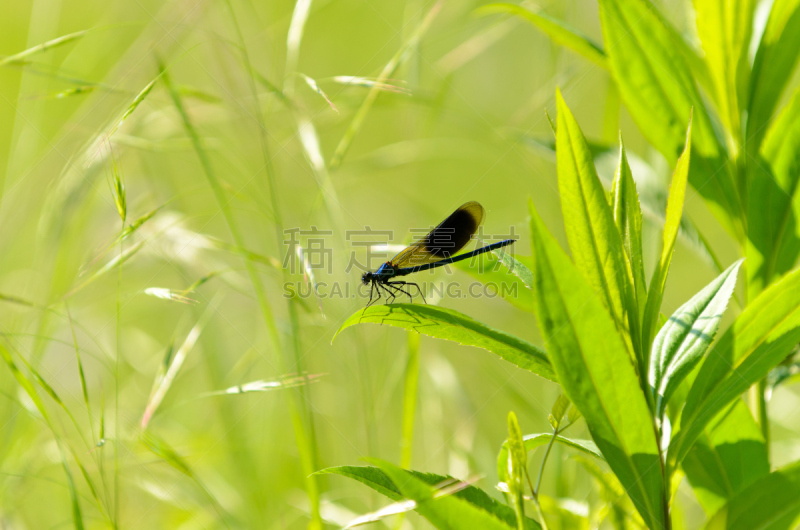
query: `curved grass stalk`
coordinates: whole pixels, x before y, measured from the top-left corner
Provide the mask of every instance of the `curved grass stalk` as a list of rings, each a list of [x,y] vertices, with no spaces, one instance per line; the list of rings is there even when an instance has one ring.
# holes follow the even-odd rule
[[[380,85],[383,85],[396,70],[405,58],[408,51],[414,48],[442,8],[443,2],[440,0],[430,9],[416,30],[403,46],[393,56],[383,69],[376,80],[376,84],[372,88],[354,117],[351,123],[340,142],[329,164],[330,170],[335,170],[340,166],[355,136],[361,128],[363,122],[381,91]]]

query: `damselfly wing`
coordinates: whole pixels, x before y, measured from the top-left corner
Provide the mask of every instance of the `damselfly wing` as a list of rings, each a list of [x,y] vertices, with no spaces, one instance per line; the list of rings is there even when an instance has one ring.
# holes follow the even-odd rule
[[[478,202],[472,201],[461,206],[425,236],[410,245],[391,259],[390,263],[396,268],[402,268],[413,267],[450,258],[467,245],[482,223],[485,216],[485,210]]]
[[[460,255],[454,255],[464,248],[481,225],[485,216],[485,209],[478,203],[473,201],[465,204],[460,207],[424,237],[413,243],[373,272],[366,272],[362,277],[363,284],[370,285],[370,298],[367,307],[382,297],[380,292],[385,292],[389,303],[393,302],[398,294],[404,294],[413,299],[408,289],[414,287],[420,296],[425,300],[419,285],[413,282],[400,281],[395,279],[409,274],[453,263],[512,244],[515,240],[509,238]],[[377,290],[377,299],[373,296]]]

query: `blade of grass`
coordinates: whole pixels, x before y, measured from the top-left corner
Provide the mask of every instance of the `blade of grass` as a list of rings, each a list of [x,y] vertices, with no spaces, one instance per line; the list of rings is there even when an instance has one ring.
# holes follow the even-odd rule
[[[109,261],[102,267],[81,283],[66,293],[63,298],[66,299],[72,296],[105,274],[117,267],[120,267],[133,256],[142,248],[144,241],[140,241],[122,252]]]
[[[482,6],[475,12],[479,15],[487,15],[499,13],[510,14],[522,18],[545,33],[556,43],[566,47],[605,69],[609,68],[607,57],[602,48],[580,32],[561,21],[549,16],[543,12],[534,12],[519,5],[507,3],[495,3]]]
[[[13,55],[0,59],[0,67],[6,66],[15,63],[19,63],[24,59],[38,53],[52,49],[83,38],[88,33],[87,29],[62,36],[45,42]]]
[[[339,110],[326,93],[320,88],[315,79],[301,73],[296,74],[303,78],[307,85],[315,92],[322,97],[331,108],[333,110],[339,115]]]
[[[141,425],[142,429],[146,429],[149,423],[178,374],[188,354],[194,346],[201,333],[205,323],[211,315],[211,303],[204,313],[189,333],[183,343],[174,356],[169,360],[169,366],[163,377],[155,387],[155,389],[147,403],[141,421]]]
[[[20,359],[32,376],[34,380],[68,416],[86,446],[90,447],[83,435],[81,426],[70,410],[53,388],[42,376],[24,357],[20,356]],[[83,476],[98,507],[105,517],[106,515],[105,511],[93,482],[86,469],[80,460],[76,452],[72,447],[65,443],[64,446],[66,446]],[[59,443],[59,448],[62,452],[62,459],[64,456],[63,449]]]
[[[149,94],[159,79],[160,75],[148,83],[136,96],[130,105],[124,110],[119,119],[114,121],[107,131],[97,137],[86,152],[86,156],[85,165],[88,166],[93,162],[104,146],[121,126],[139,106]]]
[[[381,90],[376,86],[371,89],[353,119],[337,147],[329,165],[331,171],[336,170],[341,164],[355,136],[358,132]],[[382,70],[377,79],[377,83],[384,83],[393,74],[404,59],[408,51],[416,46],[419,41],[441,9],[443,1],[439,0],[429,11],[418,27],[405,44],[399,49]]]
[[[267,392],[279,389],[289,388],[314,382],[320,378],[322,374],[304,376],[288,377],[278,381],[254,381],[231,387],[220,391],[216,391],[203,394],[199,397],[206,397],[228,395],[233,395],[257,392]]]
[[[442,76],[446,76],[459,69],[479,55],[487,49],[493,44],[503,38],[517,25],[515,20],[510,18],[495,23],[461,44],[445,55],[435,63],[435,70],[441,73]]]
[[[318,449],[313,415],[307,405],[308,401],[304,384],[287,393],[289,410],[299,454],[305,477],[306,490],[311,506],[311,520],[309,529],[321,529],[323,525],[320,513],[320,497],[318,480],[314,473],[317,469]],[[252,64],[249,57],[243,36],[230,1],[226,2],[238,37],[243,61],[248,72],[248,80],[255,105],[255,112],[261,149],[269,187],[272,211],[275,217],[274,229],[276,236],[276,244],[280,244],[283,238],[283,223],[275,176],[266,135],[266,127],[262,119],[263,115],[256,90]],[[281,344],[279,332],[259,276],[249,260],[244,261],[254,287],[274,349],[277,353],[278,369],[285,374],[288,363],[285,352]],[[304,372],[300,344],[300,335],[296,303],[290,298],[287,302],[290,323],[294,364],[293,368],[299,372]],[[244,248],[243,242],[231,213],[228,209],[220,190],[217,196],[218,202],[226,213],[226,220],[238,246]],[[190,132],[205,169],[206,174],[210,181],[216,179],[209,161],[203,152],[196,132]],[[302,37],[302,31],[291,34],[292,46],[299,48],[299,41]],[[193,131],[187,114],[182,109],[181,113],[188,130]],[[307,16],[307,12],[300,17],[303,27]],[[308,9],[310,4],[301,3],[300,9]],[[288,280],[288,272],[283,268],[284,280]],[[177,106],[182,107],[178,98],[173,96]]]
[[[210,492],[191,467],[180,454],[165,441],[157,437],[152,432],[142,432],[140,439],[146,448],[169,465],[192,480],[200,488],[211,503],[217,515],[226,527],[231,528],[225,521],[226,517],[223,510],[216,499],[212,496]]]
[[[49,415],[45,407],[34,386],[28,378],[22,373],[14,362],[10,352],[6,349],[5,345],[0,344],[0,354],[16,380],[30,398],[34,404],[53,435],[58,448],[62,466],[64,470],[70,495],[73,524],[76,530],[82,530],[85,528],[81,509],[77,491],[72,474],[67,464],[60,436],[56,432]]]

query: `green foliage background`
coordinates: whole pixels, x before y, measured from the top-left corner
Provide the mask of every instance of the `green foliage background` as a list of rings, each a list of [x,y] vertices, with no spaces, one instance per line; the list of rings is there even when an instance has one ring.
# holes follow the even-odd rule
[[[81,524],[88,528],[305,528],[313,509],[305,490],[319,488],[323,520],[335,525],[387,503],[356,482],[330,474],[307,479],[309,469],[358,464],[363,457],[376,458],[443,475],[484,477],[477,485],[494,491],[498,452],[507,436],[506,413],[515,410],[524,434],[551,431],[547,419],[559,386],[478,349],[424,337],[418,343],[401,329],[362,325],[330,343],[335,331],[366,299],[322,300],[323,315],[314,298],[287,304],[282,283],[304,279],[279,270],[287,249],[280,237],[286,227],[331,229],[332,274],[317,271],[317,281],[358,283],[358,270],[344,274],[352,248],[343,234],[366,226],[395,232],[395,243],[404,243],[411,227],[428,227],[468,200],[479,200],[487,209],[486,233],[505,234],[512,225],[520,237],[515,254],[530,257],[528,197],[564,247],[552,131],[544,110],[555,116],[555,90],[558,85],[588,140],[613,149],[596,160],[601,179],[611,184],[620,129],[637,179],[650,168],[655,190],[666,190],[673,167],[645,139],[623,106],[606,70],[560,46],[519,18],[474,15],[479,2],[323,0],[312,2],[299,49],[286,48],[295,2],[34,0],[9,2],[0,21],[0,55],[8,57],[67,34],[89,30],[73,39],[0,64],[0,276],[2,345],[20,373],[0,369],[0,517],[10,528],[51,528]],[[721,272],[690,238],[678,239],[661,310],[670,315]],[[440,304],[535,344],[543,343],[531,314],[500,298],[443,299]],[[606,502],[572,452],[556,443],[541,489],[549,497],[575,499],[588,509]],[[769,401],[772,468],[794,461],[798,454],[798,395],[795,387],[780,386]],[[736,261],[740,250],[693,189],[688,190],[684,209],[723,265]],[[145,431],[140,425],[155,380],[169,352],[177,351],[199,321],[202,331]],[[574,0],[543,5],[544,11],[602,42],[596,1]],[[254,380],[276,381],[298,373],[321,374],[312,384],[269,392],[206,396]],[[706,516],[685,480],[675,498],[675,528],[701,528]],[[127,223],[161,208],[120,244],[115,242],[122,225],[111,187],[116,170],[124,183]],[[661,223],[646,214],[643,235],[644,263],[649,279],[660,252]],[[377,77],[394,58],[400,61],[387,82],[402,91],[336,83],[333,76]],[[696,31],[685,2],[659,2],[660,13],[689,35]],[[410,354],[419,350],[416,419],[403,408]],[[149,288],[185,289],[214,274],[188,295],[197,305],[162,299],[144,293]],[[131,253],[123,265],[92,275],[121,252]],[[436,278],[470,283],[474,277],[459,270]],[[414,424],[412,445],[403,447],[404,422]],[[742,308],[732,301],[722,323],[725,328]],[[89,404],[85,405],[75,342],[80,352]],[[354,122],[365,99],[377,96],[360,123]],[[329,104],[298,72],[313,79],[334,105]],[[406,523],[423,529],[427,523],[412,513]],[[589,438],[581,423],[569,435]]]

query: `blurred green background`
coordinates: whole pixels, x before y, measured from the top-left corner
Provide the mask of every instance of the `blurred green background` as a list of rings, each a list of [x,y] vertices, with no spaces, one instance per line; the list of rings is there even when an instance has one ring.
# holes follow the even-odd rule
[[[486,234],[505,234],[515,226],[517,255],[530,255],[526,200],[531,196],[553,232],[564,242],[550,127],[544,111],[554,114],[554,91],[558,85],[589,140],[615,147],[620,129],[627,147],[664,184],[671,169],[644,140],[611,88],[607,72],[561,48],[522,20],[472,14],[481,2],[334,0],[311,2],[299,49],[286,48],[294,1],[15,0],[4,5],[0,29],[0,56],[10,56],[74,31],[90,30],[79,38],[2,64],[0,71],[0,294],[0,329],[6,349],[42,398],[46,419],[6,366],[0,369],[0,515],[3,528],[53,528],[73,526],[71,491],[62,463],[69,467],[86,528],[305,528],[310,508],[290,413],[289,392],[309,413],[306,430],[318,446],[317,467],[361,464],[364,456],[399,462],[402,448],[403,391],[408,353],[408,334],[388,327],[360,326],[330,341],[343,320],[366,303],[366,298],[324,299],[287,304],[282,283],[304,281],[260,260],[252,261],[266,293],[284,353],[270,339],[251,278],[163,78],[109,136],[162,63],[193,124],[249,252],[283,262],[289,247],[278,236],[287,228],[330,230],[331,270],[315,270],[317,282],[358,284],[360,271],[343,272],[354,250],[343,234],[366,227],[394,231],[396,245],[408,241],[409,228],[430,226],[470,199],[487,208]],[[547,416],[559,388],[484,351],[423,337],[411,468],[463,477],[479,475],[482,488],[494,491],[497,452],[506,436],[506,414],[515,410],[525,433],[549,431]],[[533,315],[500,298],[444,299],[438,303],[541,345]],[[323,517],[332,525],[389,503],[358,483],[339,477],[319,478]],[[662,311],[669,314],[716,275],[716,269],[684,242],[677,247]],[[557,445],[542,486],[545,496],[576,499],[578,511],[600,502],[585,471]],[[798,394],[782,386],[771,399],[774,466],[798,459]],[[199,320],[203,329],[143,436],[140,421],[169,348],[177,351]],[[338,167],[327,167],[371,87],[337,82],[336,75],[374,78],[404,49],[387,83],[404,90],[379,90]],[[726,267],[736,257],[736,247],[690,190],[686,208]],[[600,42],[596,2],[571,0],[539,5]],[[258,380],[275,381],[295,373],[322,374],[314,383],[295,389],[208,397],[207,393]],[[108,182],[116,166],[126,188],[128,223],[162,207],[120,245],[113,245],[122,227]],[[689,529],[704,519],[689,487],[682,486],[676,508]],[[661,12],[689,34],[695,31],[684,1],[658,2]],[[214,276],[189,294],[196,305],[145,294],[151,287],[180,291],[214,272]],[[660,240],[659,223],[645,223],[646,267],[651,271]],[[86,410],[74,344],[78,343],[90,400]],[[95,275],[121,251],[132,251],[125,264]],[[33,378],[23,359],[51,386],[63,407]],[[613,153],[597,168],[609,182],[616,163]],[[458,271],[435,278],[468,284],[472,276]],[[440,9],[417,42],[414,35],[432,9]],[[405,523],[423,529],[427,523],[411,514]],[[75,459],[82,463],[95,491],[90,488]]]

